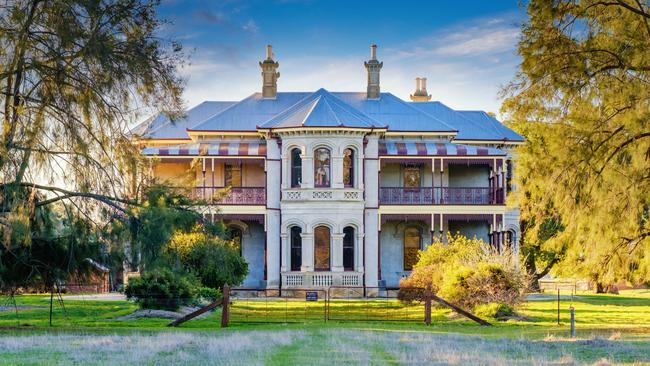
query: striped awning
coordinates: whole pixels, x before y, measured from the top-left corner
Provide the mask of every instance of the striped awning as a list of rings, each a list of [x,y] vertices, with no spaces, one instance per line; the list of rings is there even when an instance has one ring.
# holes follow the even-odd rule
[[[507,152],[494,148],[457,144],[451,143],[430,143],[408,142],[384,142],[379,144],[379,155],[382,156],[505,156]]]
[[[142,154],[148,156],[266,156],[266,143],[245,143],[192,143],[179,145],[158,147],[147,147],[142,150]]]

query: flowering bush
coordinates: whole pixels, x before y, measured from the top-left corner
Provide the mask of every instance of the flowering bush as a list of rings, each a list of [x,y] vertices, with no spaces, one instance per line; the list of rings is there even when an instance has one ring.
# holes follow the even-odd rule
[[[522,301],[527,283],[525,275],[519,271],[516,265],[516,258],[508,251],[498,252],[493,248],[479,239],[469,239],[461,235],[455,235],[448,234],[448,242],[444,243],[437,238],[427,249],[420,252],[419,260],[409,277],[401,281],[400,286],[406,289],[400,292],[399,298],[404,301],[410,301],[421,298],[421,292],[412,288],[425,288],[431,286],[432,291],[446,300],[464,308],[473,309],[478,305],[492,303],[503,304],[514,306]]]

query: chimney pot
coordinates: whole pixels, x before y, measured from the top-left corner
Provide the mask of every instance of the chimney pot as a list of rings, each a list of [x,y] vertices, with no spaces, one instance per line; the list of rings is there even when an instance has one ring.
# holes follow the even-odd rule
[[[267,60],[271,60],[273,59],[272,46],[270,44],[266,46],[266,58]]]
[[[427,79],[423,77],[422,78],[418,77],[416,79],[416,88],[415,92],[411,95],[410,94],[410,99],[414,102],[426,102],[430,100],[432,96],[427,94],[426,85],[426,81]]]
[[[376,44],[372,44],[371,47],[371,51],[370,60],[376,60],[377,58],[376,52],[377,46]]]

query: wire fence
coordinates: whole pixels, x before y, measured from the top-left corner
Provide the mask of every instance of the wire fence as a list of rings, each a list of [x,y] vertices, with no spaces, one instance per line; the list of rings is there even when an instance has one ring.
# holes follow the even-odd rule
[[[286,323],[309,322],[325,322],[327,313],[327,292],[323,290],[301,289],[293,289],[289,291],[283,291],[282,297],[278,290],[235,288],[230,290],[230,323]]]
[[[406,292],[424,293],[424,288],[402,288],[368,287],[333,286],[328,289],[328,309],[327,316],[328,320],[341,321],[370,321],[423,322],[425,318],[425,307],[422,298],[405,301],[399,299],[400,291]]]

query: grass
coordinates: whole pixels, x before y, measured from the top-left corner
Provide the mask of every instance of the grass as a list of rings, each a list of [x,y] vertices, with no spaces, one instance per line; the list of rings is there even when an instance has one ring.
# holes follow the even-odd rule
[[[650,364],[650,290],[634,290],[615,295],[580,294],[572,300],[564,296],[561,302],[561,324],[557,325],[557,302],[551,297],[524,303],[517,311],[527,320],[493,321],[494,327],[482,327],[463,318],[454,317],[445,309],[434,309],[432,326],[422,324],[422,305],[405,306],[396,301],[331,301],[330,319],[353,319],[357,321],[325,320],[324,302],[242,300],[234,302],[231,311],[232,325],[226,329],[219,328],[220,311],[213,312],[207,317],[190,321],[177,328],[167,328],[165,319],[111,320],[136,310],[136,306],[126,301],[64,300],[65,310],[57,303],[54,308],[53,327],[49,327],[49,296],[27,295],[16,297],[17,305],[31,307],[15,311],[0,311],[0,364],[149,364],[282,364],[389,364],[591,364],[603,359],[622,364],[638,362]],[[569,305],[574,305],[579,339],[568,339]],[[388,321],[375,321],[384,317]]]

